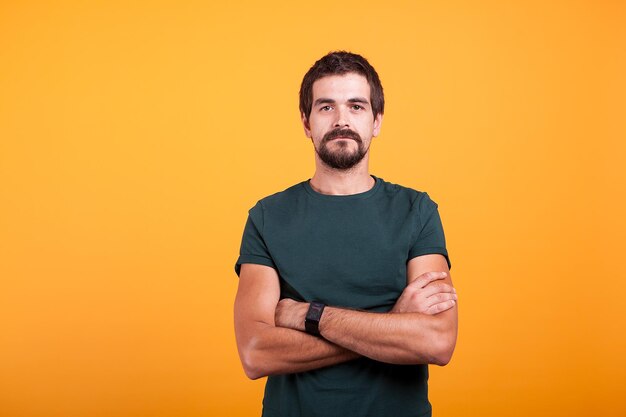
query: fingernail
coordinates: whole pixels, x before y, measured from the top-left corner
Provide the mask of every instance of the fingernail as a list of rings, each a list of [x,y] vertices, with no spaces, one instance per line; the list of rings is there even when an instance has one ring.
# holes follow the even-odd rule
[[[456,293],[456,291],[454,287],[453,289],[453,293]]]
[[[441,272],[441,276],[443,277],[447,276],[447,273],[445,272]]]

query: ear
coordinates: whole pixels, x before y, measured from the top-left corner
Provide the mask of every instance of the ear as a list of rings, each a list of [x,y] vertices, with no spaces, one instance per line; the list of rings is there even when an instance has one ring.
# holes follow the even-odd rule
[[[310,124],[306,116],[301,111],[301,119],[303,126],[305,134],[308,138],[312,138]]]
[[[375,117],[374,122],[373,136],[375,137],[379,135],[382,123],[383,118],[383,114],[381,113],[380,113]]]

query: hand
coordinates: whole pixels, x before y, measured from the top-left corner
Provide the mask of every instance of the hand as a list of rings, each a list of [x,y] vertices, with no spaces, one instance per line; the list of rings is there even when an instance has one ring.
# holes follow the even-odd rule
[[[276,307],[275,314],[275,326],[289,328],[304,331],[305,329],[304,323],[307,312],[308,311],[309,303],[299,302],[288,298],[280,300]]]
[[[416,279],[407,285],[391,311],[396,313],[417,312],[430,315],[434,315],[452,308],[456,303],[457,297],[455,289],[451,286],[443,282],[432,282],[440,279],[444,279],[448,274],[444,272],[428,272],[421,275]]]

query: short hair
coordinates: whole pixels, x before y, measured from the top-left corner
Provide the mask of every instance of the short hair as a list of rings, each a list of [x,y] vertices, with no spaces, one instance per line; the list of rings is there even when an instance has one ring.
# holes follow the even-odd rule
[[[315,81],[326,76],[337,75],[343,75],[347,73],[358,73],[366,78],[370,87],[370,98],[372,110],[374,117],[384,113],[384,97],[383,88],[378,75],[375,70],[363,56],[345,51],[335,51],[329,53],[317,61],[308,71],[305,75],[302,82],[299,95],[300,103],[300,112],[308,119],[312,110],[313,92],[313,85]]]

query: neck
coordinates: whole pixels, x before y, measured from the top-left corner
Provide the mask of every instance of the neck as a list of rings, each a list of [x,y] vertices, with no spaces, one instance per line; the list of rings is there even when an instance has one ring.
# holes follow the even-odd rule
[[[321,163],[321,161],[316,161],[316,170],[310,181],[311,187],[316,191],[322,194],[333,195],[348,195],[361,193],[370,190],[375,184],[375,180],[369,175],[367,156],[354,167],[348,170],[337,170],[329,167]]]

